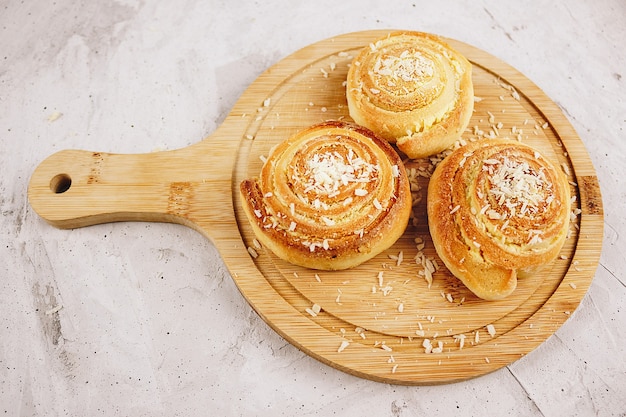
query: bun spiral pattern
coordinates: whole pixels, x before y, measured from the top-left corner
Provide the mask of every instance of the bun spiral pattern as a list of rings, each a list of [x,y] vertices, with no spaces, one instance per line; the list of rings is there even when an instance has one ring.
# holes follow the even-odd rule
[[[534,272],[557,257],[567,237],[570,214],[570,201],[569,184],[564,174],[536,150],[529,146],[513,140],[484,140],[471,143],[454,151],[437,166],[429,183],[427,205],[429,227],[436,251],[451,273],[462,281],[477,296],[484,299],[499,299],[507,296],[516,288],[518,272]]]
[[[350,115],[355,122],[370,129],[390,142],[395,143],[401,151],[411,158],[427,157],[447,149],[459,138],[469,123],[474,103],[471,65],[467,59],[435,35],[419,32],[395,32],[365,47],[353,61],[348,73],[346,94]]]
[[[411,211],[411,199],[409,181],[401,159],[391,146],[367,129],[351,124],[333,121],[312,126],[299,132],[275,147],[263,165],[259,178],[241,181],[240,188],[244,210],[259,241],[279,257],[294,264],[314,269],[337,270],[353,267],[373,257],[391,246],[404,233]]]

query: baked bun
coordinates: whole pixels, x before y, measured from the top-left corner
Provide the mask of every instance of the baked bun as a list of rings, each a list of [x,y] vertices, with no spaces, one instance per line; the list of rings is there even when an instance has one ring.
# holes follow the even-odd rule
[[[471,72],[472,68],[468,60],[435,35],[418,32],[394,32],[365,47],[353,61],[348,73],[346,94],[350,115],[355,122],[370,129],[391,143],[397,143],[398,148],[410,158],[426,157],[440,152],[450,147],[466,129],[473,111],[474,97]]]
[[[326,122],[302,130],[275,147],[264,164],[259,178],[245,180],[239,185],[244,210],[259,241],[281,259],[300,266],[324,270],[338,270],[357,266],[388,248],[404,233],[411,211],[411,196],[408,178],[401,160],[395,150],[385,141],[363,127],[341,122]]]
[[[567,237],[570,217],[570,199],[569,184],[563,172],[532,147],[513,140],[498,139],[473,142],[456,150],[439,163],[429,182],[427,200],[428,224],[436,251],[451,273],[462,281],[478,297],[489,300],[504,298],[516,288],[518,272],[536,271],[557,257]]]

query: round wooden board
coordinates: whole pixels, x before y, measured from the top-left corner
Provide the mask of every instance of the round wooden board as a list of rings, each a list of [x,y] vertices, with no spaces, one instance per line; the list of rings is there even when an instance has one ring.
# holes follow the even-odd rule
[[[515,292],[505,300],[488,302],[476,298],[437,261],[428,230],[425,205],[428,176],[436,160],[405,161],[415,180],[414,220],[392,248],[355,269],[335,272],[318,272],[288,265],[261,248],[253,259],[245,249],[254,246],[254,236],[242,210],[238,190],[240,181],[259,174],[262,158],[271,147],[301,129],[328,119],[349,119],[343,83],[353,56],[387,31],[367,31],[336,36],[301,49],[268,69],[246,90],[220,127],[206,139],[182,149],[136,155],[69,150],[54,153],[37,167],[29,182],[28,198],[36,213],[56,227],[71,228],[113,221],[161,221],[181,223],[199,231],[216,245],[244,297],[270,326],[298,348],[330,366],[358,376],[382,382],[410,385],[444,383],[468,379],[502,368],[529,352],[552,335],[577,307],[593,279],[600,255],[603,232],[603,209],[597,177],[584,146],[562,112],[542,91],[515,69],[483,51],[454,40],[449,41],[472,62],[476,98],[475,112],[464,140],[490,135],[528,142],[560,164],[569,177],[575,202],[570,236],[559,257],[541,273],[521,279]],[[430,286],[423,277],[423,263],[414,261],[417,254],[441,265]],[[320,314],[309,314],[315,305],[321,308]],[[427,339],[434,351],[424,347]]]
[[[518,287],[512,295],[501,301],[486,301],[478,299],[447,271],[435,253],[428,230],[425,205],[428,176],[437,160],[406,160],[406,166],[416,179],[414,218],[401,239],[390,249],[359,267],[345,271],[321,272],[289,265],[262,249],[254,263],[273,292],[268,297],[266,286],[243,286],[242,291],[254,307],[274,329],[307,353],[339,369],[374,380],[400,384],[446,383],[474,377],[501,368],[529,352],[550,336],[573,312],[586,292],[595,273],[602,241],[602,203],[594,169],[578,136],[556,105],[522,74],[487,53],[457,41],[448,41],[472,62],[476,101],[474,115],[463,139],[468,141],[483,137],[509,138],[533,145],[560,165],[569,177],[574,198],[571,232],[559,258],[540,273],[519,280]],[[350,63],[359,50],[386,33],[381,31],[344,35],[308,47],[285,59],[301,60],[305,64],[270,91],[250,120],[238,155],[233,187],[245,178],[258,176],[262,165],[262,158],[275,145],[300,129],[325,120],[349,120],[344,83]],[[246,245],[254,248],[254,237],[242,211],[238,195],[234,191],[236,219]],[[286,315],[267,317],[263,313],[273,308],[275,297],[288,304]],[[440,265],[430,285],[424,278],[424,257]],[[311,313],[314,304],[322,309],[317,315]]]

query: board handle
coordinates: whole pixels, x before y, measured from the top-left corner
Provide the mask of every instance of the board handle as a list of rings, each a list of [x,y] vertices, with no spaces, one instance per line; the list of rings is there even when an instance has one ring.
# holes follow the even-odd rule
[[[213,221],[210,213],[232,213],[231,182],[233,156],[231,161],[222,154],[219,161],[212,155],[193,145],[182,149],[142,154],[118,154],[80,150],[64,150],[51,155],[36,168],[31,177],[28,189],[29,202],[37,214],[53,226],[66,229],[119,221],[148,221],[182,223],[206,231]],[[214,199],[207,196],[219,196]]]

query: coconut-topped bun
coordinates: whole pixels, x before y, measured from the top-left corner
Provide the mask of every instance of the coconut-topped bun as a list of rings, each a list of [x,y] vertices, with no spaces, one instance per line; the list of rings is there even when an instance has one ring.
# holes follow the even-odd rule
[[[353,61],[348,72],[346,93],[350,116],[357,124],[367,127],[391,143],[397,143],[398,148],[410,158],[426,157],[450,148],[466,129],[473,111],[474,97],[470,62],[462,55],[437,36],[420,32],[394,32],[366,46]]]
[[[541,274],[535,273],[555,259],[564,245],[568,232],[571,206],[569,184],[563,172],[534,148],[513,140],[478,140],[459,148],[439,163],[429,182],[427,201],[428,222],[432,240],[438,255],[452,274],[458,278],[477,296],[484,299],[501,299],[515,290],[518,276],[521,272],[535,272],[525,279],[539,279]]]
[[[259,241],[279,258],[300,266],[324,270],[339,270],[357,266],[392,246],[405,230],[411,211],[411,198],[409,182],[405,169],[397,153],[387,142],[361,126],[335,121],[315,125],[298,132],[274,148],[264,164],[258,178],[245,180],[240,185],[243,208]]]

